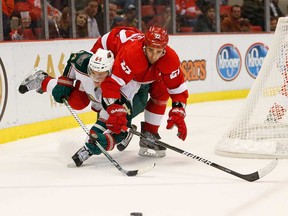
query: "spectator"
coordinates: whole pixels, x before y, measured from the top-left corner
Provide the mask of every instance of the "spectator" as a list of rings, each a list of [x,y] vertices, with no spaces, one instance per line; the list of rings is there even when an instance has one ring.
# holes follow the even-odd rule
[[[222,22],[221,23],[221,31],[224,32],[246,32],[250,31],[250,28],[251,26],[248,19],[245,19],[241,17],[241,7],[238,5],[234,5],[231,7],[231,11],[230,16],[224,18]]]
[[[14,31],[18,29],[19,25],[19,17],[15,16],[12,15],[12,17],[10,21],[10,26],[9,39],[7,40],[11,40],[11,36],[10,35],[11,31],[13,31],[14,29]]]
[[[134,27],[138,28],[138,25],[139,21],[136,16],[137,16],[136,10],[136,6],[131,4],[127,8],[127,13],[126,11],[124,18],[125,16],[125,26]],[[146,26],[144,22],[142,20],[141,22],[142,32],[146,32]]]
[[[261,0],[243,0],[242,9],[242,16],[243,18],[247,18],[250,22],[251,25],[256,26],[261,26],[263,30],[265,29],[264,16],[264,8]]]
[[[50,23],[54,21],[52,20],[56,20],[58,21],[62,15],[61,11],[54,7],[49,3],[47,1],[47,8],[48,12],[47,10],[48,16],[48,22],[50,22]],[[63,11],[65,9],[64,7]],[[39,7],[41,8],[40,5]]]
[[[141,3],[141,5],[154,5],[154,0],[142,0]]]
[[[162,24],[162,28],[167,29],[168,34],[172,34],[173,30],[172,22],[171,17],[171,8],[170,6],[166,6],[163,14],[163,17],[165,21],[163,25]]]
[[[2,0],[2,14],[3,28],[4,40],[11,40],[10,36],[9,34],[11,30],[10,27],[10,21],[12,13],[14,9],[14,0]]]
[[[81,10],[83,10],[85,7],[85,1],[81,0],[74,0],[75,4],[75,9],[76,11]]]
[[[106,33],[104,27],[105,20],[104,17],[104,6],[102,3],[100,6],[99,4],[98,11],[96,17],[100,34],[101,35],[105,34]],[[114,17],[116,17],[118,8],[117,7],[116,3],[114,1],[110,1],[109,4],[109,17],[110,27],[111,29],[113,25],[114,27]]]
[[[11,38],[13,41],[18,40],[36,40],[37,38],[37,37],[34,30],[31,27],[31,18],[28,14],[28,17],[22,18],[20,18],[20,23],[17,30],[12,30],[10,34]]]
[[[16,0],[15,3],[15,15],[20,15],[18,14],[22,11],[29,11],[29,14],[31,18],[33,25],[33,22],[38,22],[38,26],[42,26],[42,20],[41,22],[42,16],[41,1],[39,0],[25,0],[27,1]],[[57,18],[57,19],[61,16],[61,12],[57,9],[52,6],[51,4],[47,3],[47,10],[49,22],[55,18]]]
[[[202,14],[201,10],[200,10],[196,4],[196,0],[176,0],[176,15],[178,20],[179,18],[180,26],[181,28],[182,26],[189,27],[194,27],[197,21],[198,16]]]
[[[135,4],[134,0],[115,0],[116,5],[123,10],[123,13],[126,13],[128,9],[128,6],[131,5],[135,5]]]
[[[112,30],[114,27],[121,26],[125,26],[126,24],[124,16],[118,16],[114,17],[111,27]]]
[[[79,38],[84,38],[88,37],[88,30],[87,25],[88,15],[84,10],[80,10],[76,12],[76,37]]]
[[[196,3],[200,10],[203,12],[203,9],[204,11],[206,6],[207,8],[207,5],[214,5],[215,1],[216,0],[196,0]],[[220,3],[220,7],[222,5],[226,5],[228,4],[228,0],[220,0],[219,5]]]
[[[70,27],[71,23],[70,18],[70,9],[67,7],[65,7],[62,12],[62,15],[59,21],[59,27],[60,35],[64,38],[69,38],[70,36]]]
[[[57,17],[55,17],[49,21],[49,37],[50,39],[61,38],[69,38],[70,36],[70,11],[68,7],[65,7],[62,12],[62,14],[60,18],[59,16],[59,21]]]
[[[203,8],[203,14],[198,17],[196,26],[195,26],[193,31],[196,32],[215,32],[216,30],[216,19],[214,6],[210,4],[209,4],[204,7]]]
[[[163,28],[167,30],[168,34],[172,34],[173,31],[171,19],[171,8],[170,6],[166,6],[163,13],[162,14],[158,14],[151,20],[147,23],[146,28],[147,29],[148,29],[152,26],[158,26]]]
[[[96,17],[98,9],[98,1],[96,0],[88,0],[86,4],[86,8],[85,9],[88,15],[88,37],[96,38],[100,37],[100,33],[98,28],[98,24],[95,17]]]
[[[129,26],[137,27],[138,21],[138,19],[136,19],[136,8],[135,6],[131,4],[131,5],[128,6],[126,11],[128,12],[125,13],[126,25]]]
[[[14,14],[19,17],[21,12],[25,11],[29,11],[29,15],[31,19],[30,29],[34,32],[34,35],[38,38],[42,38],[44,37],[42,27],[43,22],[42,15],[41,1],[39,0],[25,0],[27,1],[15,0],[15,5]],[[54,20],[58,20],[61,16],[61,12],[48,3],[47,4],[47,8],[48,20],[49,26],[54,25]]]
[[[170,6],[171,1],[169,0],[153,0],[154,5],[161,5]]]
[[[114,21],[114,19],[117,15],[117,6],[115,2],[110,2],[109,5],[109,14],[110,26],[112,26]]]
[[[228,0],[220,0],[220,5],[228,5]],[[213,3],[213,2],[212,1],[212,3]]]
[[[49,0],[48,3],[49,1],[50,5],[57,9],[57,10],[62,11],[63,11],[65,7],[68,7],[68,0]]]
[[[278,2],[279,4],[279,0],[270,0],[270,5],[269,3],[270,9],[270,16],[273,17],[283,17],[284,15],[279,7]]]
[[[278,17],[270,17],[270,31],[273,32],[276,30],[277,25],[278,21]]]
[[[103,29],[105,28],[104,25],[105,21],[104,12],[104,5],[103,1],[99,0],[98,1],[98,8],[97,13],[95,17],[96,21],[98,25],[98,28],[100,35],[103,35],[105,30]]]

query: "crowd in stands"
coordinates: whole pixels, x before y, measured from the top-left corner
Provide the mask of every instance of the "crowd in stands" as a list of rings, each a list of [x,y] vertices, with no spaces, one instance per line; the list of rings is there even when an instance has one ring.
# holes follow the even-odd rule
[[[76,38],[97,38],[105,34],[105,13],[104,8],[105,0],[75,0],[76,18],[72,20],[71,9],[68,4],[68,0],[47,0],[47,15],[49,34],[49,39],[68,38],[72,38],[71,21],[76,23]],[[109,19],[110,29],[119,26],[133,26],[139,28],[144,32],[152,25],[160,26],[166,28],[169,33],[173,33],[170,0],[142,0],[139,8],[136,0],[109,0]],[[40,0],[2,0],[3,40],[26,40],[45,39],[44,33],[42,7]],[[221,32],[242,32],[269,31],[265,29],[264,0],[241,0],[241,4],[230,5],[228,0],[220,0],[220,18]],[[189,32],[216,32],[216,21],[215,0],[175,0],[176,28],[176,33]],[[270,31],[275,31],[278,19],[280,17],[287,16],[279,7],[278,0],[270,0]],[[141,20],[139,20],[138,13],[141,13]]]
[[[242,15],[241,6],[239,5],[234,5],[231,7],[231,11],[229,16],[223,18],[222,22],[221,23],[221,31],[226,32],[249,32],[251,29],[251,25],[249,19],[245,18],[244,19]]]

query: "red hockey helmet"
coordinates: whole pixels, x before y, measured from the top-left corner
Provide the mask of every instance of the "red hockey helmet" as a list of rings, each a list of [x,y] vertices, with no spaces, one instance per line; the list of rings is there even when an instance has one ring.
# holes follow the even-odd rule
[[[152,25],[146,33],[145,36],[145,45],[148,46],[155,48],[157,48],[161,49],[166,47],[168,43],[169,38],[168,37],[167,30],[164,29],[160,27],[153,26]]]

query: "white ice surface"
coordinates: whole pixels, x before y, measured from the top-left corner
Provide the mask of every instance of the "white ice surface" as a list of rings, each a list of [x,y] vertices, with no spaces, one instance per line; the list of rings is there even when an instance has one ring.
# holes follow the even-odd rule
[[[143,175],[135,177],[126,177],[117,170],[104,155],[92,157],[81,168],[68,168],[65,163],[67,154],[71,154],[84,144],[85,134],[80,127],[78,128],[20,140],[6,144],[0,145],[0,216],[129,216],[131,212],[142,212],[144,216],[259,216],[288,216],[288,160],[280,160],[276,169],[266,176],[256,182],[250,183],[173,151],[167,149],[167,157],[158,159],[138,157],[138,138],[134,137],[131,144],[124,152],[120,152],[115,148],[110,154],[125,170],[137,169],[156,162],[156,167]],[[160,132],[163,141],[243,174],[255,172],[268,164],[270,160],[230,158],[219,156],[214,153],[215,144],[230,125],[243,104],[243,100],[232,100],[194,104],[187,106],[187,116],[188,138],[183,142],[176,137],[176,129],[169,131],[165,130],[166,123],[161,127]],[[141,115],[134,120],[140,130]]]

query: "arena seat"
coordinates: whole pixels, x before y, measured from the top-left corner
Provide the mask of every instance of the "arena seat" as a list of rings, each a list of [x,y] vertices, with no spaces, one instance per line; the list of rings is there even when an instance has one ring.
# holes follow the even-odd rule
[[[225,17],[229,15],[230,15],[231,11],[231,7],[233,6],[230,5],[221,5],[220,8],[220,15],[221,17]]]
[[[193,32],[193,27],[180,27],[180,32]]]
[[[156,14],[160,14],[164,13],[166,6],[164,5],[156,5],[154,6]]]
[[[253,24],[250,28],[250,31],[253,32],[263,32],[262,27],[260,26],[253,26]]]
[[[154,9],[152,5],[142,5],[141,8],[141,13],[142,17],[152,17],[156,14],[155,13]]]

